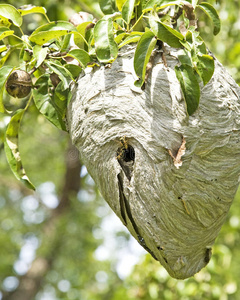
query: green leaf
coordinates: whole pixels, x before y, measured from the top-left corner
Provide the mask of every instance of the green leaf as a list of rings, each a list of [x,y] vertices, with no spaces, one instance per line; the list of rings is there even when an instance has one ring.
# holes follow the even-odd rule
[[[6,37],[14,34],[14,31],[13,30],[9,30],[9,28],[5,27],[0,27],[0,40],[1,40]]]
[[[6,52],[1,54],[0,64],[0,68],[2,68],[3,64],[4,65],[8,58],[11,54],[13,52],[16,50],[21,49],[23,44],[21,43],[17,43],[19,44],[14,44],[9,47],[9,44],[7,48],[7,49],[4,50],[8,50]]]
[[[92,23],[92,21],[86,21],[88,22],[84,22],[80,24],[76,27],[77,31],[80,34],[74,34],[74,41],[77,46],[81,48],[85,47],[84,46],[85,41],[84,37],[85,38],[86,29],[88,25]]]
[[[162,0],[160,4],[156,5],[157,7],[156,6],[157,11],[161,10],[169,6],[176,6],[174,5],[180,6],[183,1],[179,0],[181,1],[177,0],[174,0],[170,2],[168,1],[170,0]]]
[[[195,9],[195,8],[197,5],[199,1],[200,0],[192,0],[192,5],[194,9]]]
[[[55,39],[61,36],[63,36],[67,34],[77,32],[76,28],[71,23],[63,21],[55,21],[57,22],[52,22],[41,26],[39,27],[30,35],[29,40],[39,45],[42,45],[53,39]]]
[[[199,74],[203,81],[204,85],[206,85],[212,77],[212,76],[214,72],[214,61],[212,57],[208,55],[204,55],[204,54],[202,55],[198,55],[197,58],[197,70]]]
[[[125,21],[128,25],[129,24],[132,18],[133,12],[134,10],[135,0],[126,0],[126,1],[123,6],[122,9],[122,17]]]
[[[195,74],[193,68],[188,65],[181,65],[180,67],[176,66],[175,68],[175,72],[178,79],[180,83],[181,88],[186,103],[187,109],[188,114],[191,115],[195,112],[198,107],[199,103],[200,95],[200,89],[197,78]]]
[[[78,34],[74,34],[74,41],[76,45],[80,48],[84,48],[86,43],[87,46],[86,36],[86,32],[90,31],[91,30],[87,29],[90,24],[93,24],[94,16],[90,14],[88,14],[86,21],[80,24],[76,27]]]
[[[112,14],[117,11],[116,6],[115,0],[99,0],[99,2],[100,8],[105,15],[110,14]]]
[[[140,39],[143,34],[143,32],[136,33],[132,32],[131,34],[124,39],[121,43],[120,45],[119,43],[119,49],[125,45],[128,44],[133,43],[137,43]]]
[[[49,93],[49,83],[48,85],[49,75],[45,74],[38,78],[38,79],[35,84],[35,88],[36,87],[33,91],[33,98],[36,106],[40,113],[44,115],[48,120],[58,128],[66,131],[66,127],[64,122],[63,121],[61,113],[59,113],[57,108],[53,101],[52,101],[51,97]]]
[[[72,57],[78,61],[83,68],[85,68],[87,65],[91,60],[91,59],[89,55],[85,50],[81,49],[72,49],[74,50],[70,50],[67,55],[68,56]]]
[[[18,110],[16,114],[12,117],[8,125],[6,132],[6,134],[4,146],[5,151],[8,162],[12,171],[18,180],[22,181],[28,188],[35,190],[35,188],[27,176],[22,164],[18,144],[18,140],[20,125],[25,110],[21,109],[22,110]]]
[[[52,70],[52,71],[58,75],[60,79],[63,83],[64,88],[67,89],[69,88],[69,83],[70,85],[71,80],[74,80],[71,73],[62,65],[56,61],[48,61],[44,63]]]
[[[12,71],[13,71],[13,67],[7,66],[3,66],[5,67],[0,68],[0,113],[4,113],[5,111],[5,109],[3,103],[3,94],[5,87],[5,86],[7,79]]]
[[[77,78],[80,74],[82,72],[82,68],[80,66],[69,63],[65,65],[65,67],[71,74],[73,78]]]
[[[0,16],[0,26],[1,26],[5,27],[10,28],[10,27],[13,23],[10,21],[12,20],[6,19],[5,18]]]
[[[214,30],[213,31],[214,35],[216,35],[220,32],[221,26],[221,22],[217,12],[214,7],[210,4],[206,2],[202,2],[202,3],[196,6],[197,7],[198,7],[204,11],[212,21],[214,26]]]
[[[11,20],[12,23],[18,27],[20,27],[22,24],[22,17],[18,10],[13,6],[8,4],[0,4],[0,17],[5,18],[3,19]]]
[[[12,48],[8,48],[6,52],[4,53],[4,57],[3,55],[0,61],[0,68],[2,68],[8,58],[13,51]]]
[[[119,11],[122,11],[122,8],[124,4],[126,1],[127,0],[116,0],[116,4]]]
[[[135,82],[135,85],[139,87],[144,83],[146,71],[146,67],[149,60],[152,52],[156,44],[157,40],[153,32],[149,31],[148,31],[143,34],[138,43],[136,49],[134,57],[134,69],[136,73],[139,78],[139,80]]]
[[[89,29],[91,30],[87,30],[85,36],[88,44],[86,48],[85,46],[84,49],[88,51],[89,55],[96,55],[95,50],[94,32],[94,28]]]
[[[27,50],[25,45],[24,45],[21,50],[19,54],[19,58],[20,62],[22,60],[25,62],[30,62],[32,59],[32,53],[28,51],[28,48]]]
[[[61,41],[61,45],[60,52],[64,52],[68,51],[71,45],[70,46],[71,42],[71,39],[72,35],[70,34],[66,35],[65,35],[62,42]]]
[[[127,36],[129,36],[129,33],[127,33],[124,31],[120,30],[120,31],[116,33],[116,35],[114,39],[117,44],[119,44],[123,39],[124,38]]]
[[[162,4],[161,3],[164,1],[162,0],[146,0],[144,4],[143,2],[143,12],[147,10],[152,10],[154,6],[158,6]]]
[[[118,47],[114,39],[113,28],[113,22],[111,18],[107,18],[109,19],[102,19],[97,22],[94,28],[94,36],[96,52],[97,57],[99,61],[104,63],[111,62],[115,60],[118,54]]]
[[[200,42],[197,46],[197,48],[202,54],[206,54],[207,53],[207,49],[206,45],[202,39],[201,37],[197,38],[203,42],[201,44]]]
[[[7,49],[6,45],[0,45],[0,53],[7,50]]]
[[[153,19],[155,18],[150,17],[149,19],[150,25],[154,33],[158,38],[160,40],[167,43],[170,46],[175,48],[179,48],[183,46],[182,45],[179,41],[184,40],[184,36],[179,32],[167,25],[160,21]]]
[[[179,1],[173,1],[169,2],[164,0],[150,0],[146,1],[143,5],[143,13],[145,13],[154,9],[155,6],[157,8],[157,12],[159,10],[161,10],[167,7],[168,6],[179,5]],[[168,3],[165,3],[166,2]]]
[[[36,60],[36,62],[35,67],[38,68],[44,61],[46,57],[48,52],[48,49],[49,48],[45,47],[44,48],[38,45],[35,45],[33,48],[33,56]]]
[[[39,6],[35,6],[30,4],[31,5],[25,5],[23,6],[19,9],[18,10],[22,16],[24,16],[28,14],[36,13],[40,13],[41,14],[46,15],[46,9],[43,7]]]
[[[64,90],[64,88],[62,82],[60,82],[55,89],[54,94],[54,102],[57,106],[58,108],[58,112],[62,119],[64,118],[66,113],[67,105],[69,98],[71,98],[71,92],[68,90]]]
[[[181,64],[185,64],[191,66],[192,68],[192,62],[191,51],[190,53],[191,49],[190,50],[190,51],[185,50],[187,49],[182,49],[178,51],[178,58],[181,63]]]
[[[188,41],[184,40],[180,40],[180,42],[187,51],[191,52],[192,46]]]
[[[185,43],[184,41],[181,41],[184,47],[190,51],[193,49],[196,48],[195,51],[197,50],[204,54],[208,53],[207,52],[206,46],[202,38],[200,37],[199,32],[196,32],[195,29],[191,29],[191,27],[186,34],[185,39],[186,39]],[[190,46],[190,50],[189,49]]]

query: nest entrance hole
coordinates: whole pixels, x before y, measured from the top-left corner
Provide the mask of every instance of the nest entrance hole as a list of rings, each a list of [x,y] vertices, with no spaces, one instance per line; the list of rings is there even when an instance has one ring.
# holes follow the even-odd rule
[[[129,144],[127,139],[124,137],[120,139],[121,146],[117,149],[117,160],[129,181],[131,180],[132,175],[133,171],[133,167],[135,159],[135,151],[133,147]]]

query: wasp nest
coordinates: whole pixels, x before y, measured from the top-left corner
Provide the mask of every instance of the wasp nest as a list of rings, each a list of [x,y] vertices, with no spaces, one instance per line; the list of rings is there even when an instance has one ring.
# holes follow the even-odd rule
[[[156,51],[152,68],[149,72],[144,91],[134,86],[136,78],[133,68],[133,49],[121,49],[120,55],[109,69],[105,67],[94,68],[80,78],[68,110],[68,121],[71,137],[80,152],[81,158],[108,203],[130,232],[147,251],[164,266],[172,277],[183,279],[191,276],[202,269],[211,259],[211,249],[225,219],[239,184],[240,166],[239,160],[240,154],[240,89],[221,64],[215,58],[215,71],[213,77],[207,85],[201,87],[201,96],[199,109],[191,116],[188,115],[179,82],[176,77],[174,67],[179,64],[177,49],[167,48],[165,54],[167,65],[163,61],[161,52]]]

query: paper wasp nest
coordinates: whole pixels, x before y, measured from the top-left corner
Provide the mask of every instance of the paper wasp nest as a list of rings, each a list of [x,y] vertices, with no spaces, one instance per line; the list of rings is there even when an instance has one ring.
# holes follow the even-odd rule
[[[193,116],[188,116],[178,80],[175,75],[174,67],[178,62],[175,48],[167,48],[166,56],[167,66],[162,62],[162,53],[155,53],[153,67],[148,72],[148,77],[144,90],[134,87],[136,76],[133,69],[133,59],[134,49],[126,48],[110,67],[106,66],[91,69],[79,79],[78,84],[68,110],[68,122],[72,140],[79,150],[83,161],[105,199],[130,232],[147,251],[164,266],[172,277],[182,279],[192,276],[199,271],[209,262],[211,255],[211,248],[225,220],[239,183],[240,167],[240,91],[238,86],[219,62],[215,59],[215,72],[212,79],[206,86],[201,88],[200,106]]]

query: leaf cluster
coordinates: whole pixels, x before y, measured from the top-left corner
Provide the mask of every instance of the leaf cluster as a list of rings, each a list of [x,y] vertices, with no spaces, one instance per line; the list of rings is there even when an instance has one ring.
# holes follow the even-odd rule
[[[71,96],[71,86],[76,80],[82,70],[89,66],[111,63],[118,57],[119,49],[128,44],[135,43],[136,47],[134,58],[134,68],[138,79],[134,84],[143,88],[146,80],[146,68],[153,51],[157,51],[156,47],[165,43],[172,47],[179,49],[178,56],[180,63],[175,69],[176,75],[180,83],[185,101],[188,114],[192,115],[198,107],[200,96],[200,81],[205,85],[211,78],[214,71],[214,62],[198,32],[196,13],[199,9],[203,11],[213,20],[213,33],[217,34],[220,30],[220,21],[216,11],[213,6],[205,2],[198,4],[197,0],[188,1],[144,0],[99,0],[100,7],[104,15],[101,19],[97,20],[90,14],[82,12],[78,24],[70,21],[49,21],[45,7],[29,5],[17,9],[13,6],[8,4],[0,4],[0,113],[11,117],[6,132],[4,141],[6,154],[11,168],[17,178],[21,180],[31,188],[34,188],[27,176],[22,164],[18,147],[18,134],[22,118],[30,105],[34,104],[38,110],[43,115],[58,128],[66,131],[65,119],[66,109]],[[19,69],[24,70],[32,77],[32,91],[30,95],[22,100],[20,109],[15,107],[12,109],[4,99],[5,85],[12,72]],[[46,19],[46,23],[38,27],[28,36],[21,30],[25,15],[40,14]],[[18,53],[18,66],[10,67],[8,62],[15,53]],[[25,83],[19,82],[18,89]]]
[[[203,39],[199,36],[196,13],[200,10],[205,12],[208,17],[213,21],[213,31],[214,35],[218,34],[220,30],[220,20],[215,9],[211,4],[204,2],[198,4],[197,0],[187,1],[142,0],[140,1],[130,0],[126,1],[118,0],[100,0],[100,6],[105,15],[105,17],[98,21],[95,33],[95,43],[97,59],[101,62],[110,62],[118,56],[118,49],[127,44],[133,43],[137,43],[134,59],[134,69],[139,79],[135,83],[136,86],[142,87],[146,78],[146,68],[153,51],[156,50],[156,43],[163,42],[172,47],[180,49],[178,57],[182,65],[175,67],[176,75],[180,83],[185,101],[188,114],[191,115],[195,112],[199,105],[200,93],[199,83],[202,81],[205,86],[212,77],[214,70],[214,64],[213,57],[209,54]],[[108,30],[108,34],[103,42],[101,38],[101,32]],[[107,27],[104,26],[108,23]]]

